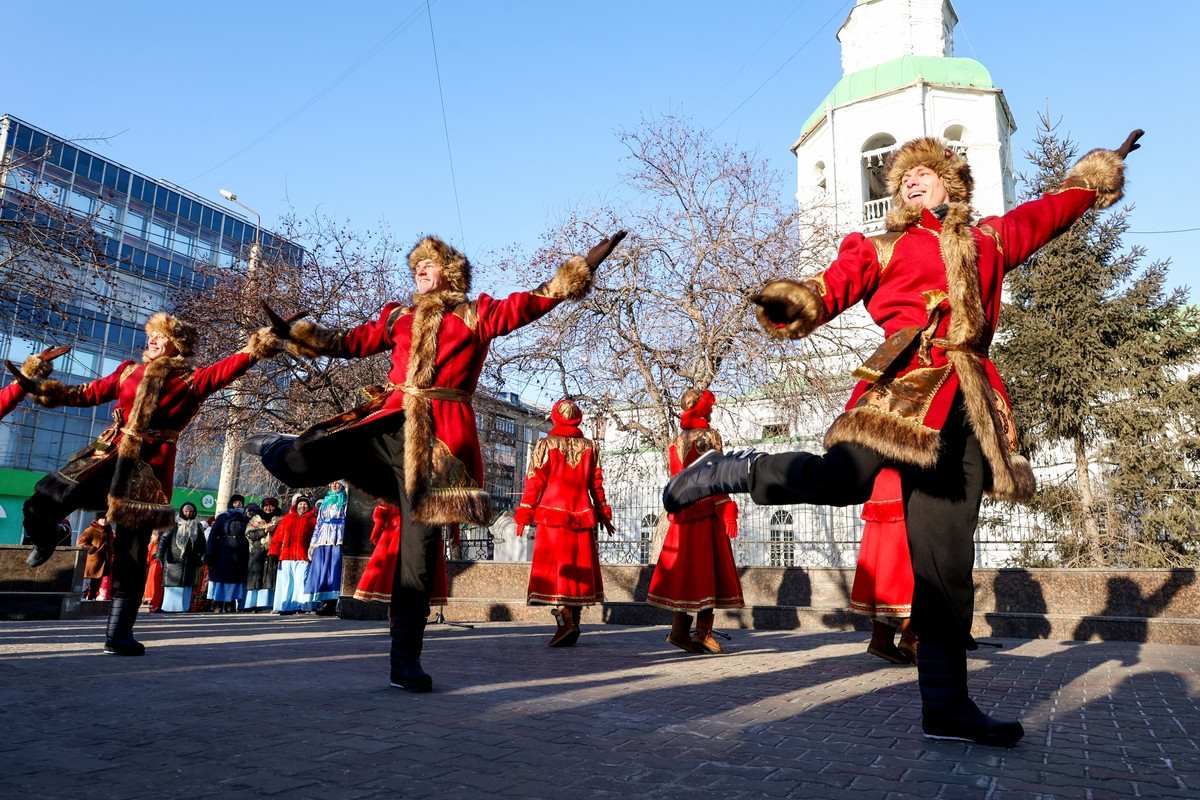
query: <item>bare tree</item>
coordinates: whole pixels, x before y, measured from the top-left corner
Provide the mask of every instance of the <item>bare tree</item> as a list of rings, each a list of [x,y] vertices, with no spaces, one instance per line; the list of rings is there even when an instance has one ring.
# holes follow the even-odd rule
[[[677,426],[679,396],[689,387],[710,388],[722,398],[756,398],[793,411],[803,404],[845,395],[844,371],[825,371],[818,354],[843,351],[853,339],[841,326],[824,327],[809,342],[780,344],[761,335],[750,298],[771,277],[809,275],[827,266],[833,232],[808,226],[817,215],[803,214],[783,189],[783,178],[755,154],[715,140],[683,119],[666,116],[617,135],[629,151],[630,167],[621,180],[625,201],[574,210],[560,226],[546,234],[531,264],[511,253],[503,258],[502,270],[531,286],[568,251],[580,251],[598,236],[620,227],[631,234],[599,272],[595,288],[587,299],[556,311],[536,325],[497,343],[487,376],[497,384],[540,383],[546,393],[583,399],[590,409],[664,454]]]
[[[318,216],[303,220],[292,217],[282,220],[277,238],[304,247],[303,259],[291,247],[268,248],[251,271],[247,257],[228,268],[213,264],[197,265],[201,289],[189,296],[177,298],[176,312],[198,326],[204,335],[197,360],[212,360],[240,348],[246,332],[264,324],[260,300],[287,315],[307,311],[326,325],[343,329],[377,317],[385,302],[405,298],[412,292],[403,250],[386,228],[360,232],[327,218]],[[212,398],[190,428],[185,443],[198,454],[218,451],[228,434],[258,429],[297,432],[318,421],[362,404],[364,387],[385,383],[389,364],[387,353],[370,359],[349,360],[325,358],[309,361],[284,354],[248,373],[239,382],[236,390]],[[268,485],[270,478],[252,458],[244,460],[238,486]]]

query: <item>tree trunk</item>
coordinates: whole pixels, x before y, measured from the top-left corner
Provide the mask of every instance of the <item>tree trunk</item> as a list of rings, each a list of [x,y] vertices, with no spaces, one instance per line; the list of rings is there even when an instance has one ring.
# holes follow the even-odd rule
[[[1096,567],[1102,566],[1104,561],[1100,542],[1099,528],[1094,509],[1094,498],[1090,479],[1089,462],[1082,437],[1078,436],[1074,438],[1075,450],[1075,458],[1084,532],[1084,549],[1091,566]]]

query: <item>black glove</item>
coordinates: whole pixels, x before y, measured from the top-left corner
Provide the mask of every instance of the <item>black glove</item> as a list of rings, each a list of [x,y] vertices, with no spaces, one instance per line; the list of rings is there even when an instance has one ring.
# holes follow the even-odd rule
[[[263,309],[268,319],[271,330],[277,337],[283,340],[288,340],[290,337],[291,325],[297,321],[309,315],[310,311],[304,311],[285,319],[271,308],[265,301],[260,301]]]
[[[1143,129],[1137,129],[1132,131],[1122,145],[1117,148],[1115,152],[1124,160],[1132,151],[1141,148],[1137,142],[1145,133]]]
[[[599,266],[613,251],[616,247],[627,235],[627,231],[622,229],[612,236],[604,239],[590,249],[585,258],[589,269],[594,272]]]

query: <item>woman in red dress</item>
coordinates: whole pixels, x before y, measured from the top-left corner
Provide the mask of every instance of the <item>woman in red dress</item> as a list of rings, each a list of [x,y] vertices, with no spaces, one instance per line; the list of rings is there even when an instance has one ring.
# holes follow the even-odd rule
[[[527,595],[528,605],[551,605],[557,628],[548,646],[572,646],[580,635],[579,620],[583,606],[604,602],[603,583],[595,531],[598,522],[612,534],[611,510],[606,501],[602,483],[602,472],[594,443],[581,434],[582,412],[574,402],[565,398],[556,403],[551,413],[554,426],[548,435],[536,443],[530,456],[522,499],[514,515],[517,536],[521,536],[527,524],[536,524],[536,537]]]
[[[160,531],[155,530],[152,534],[147,551],[147,575],[143,597],[143,602],[147,603],[150,613],[156,613],[161,610],[164,594],[162,565],[157,556],[159,547]]]
[[[362,601],[390,603],[401,539],[401,519],[399,509],[389,504],[381,503],[376,506],[373,515],[374,524],[370,539],[375,547],[354,594],[355,599]],[[448,585],[444,545],[440,531],[437,535],[432,594],[429,602],[431,606],[445,606],[448,601]]]
[[[871,499],[864,504],[862,515],[864,526],[850,602],[851,609],[873,619],[872,636],[866,652],[896,664],[917,665],[917,639],[909,624],[911,614],[914,580],[901,495],[901,477],[897,470],[889,467],[880,470]],[[898,646],[894,642],[897,627],[901,632],[901,640]]]
[[[726,495],[714,495],[668,516],[670,524],[649,588],[647,603],[673,611],[671,632],[667,638],[668,642],[689,652],[702,653],[720,653],[724,650],[712,635],[715,608],[743,608],[744,599],[730,541],[737,536],[737,504]],[[675,475],[705,452],[722,450],[722,436],[708,425],[715,400],[711,391],[690,389],[681,396],[681,431],[669,446],[670,472]],[[691,637],[692,612],[696,612],[696,635]]]

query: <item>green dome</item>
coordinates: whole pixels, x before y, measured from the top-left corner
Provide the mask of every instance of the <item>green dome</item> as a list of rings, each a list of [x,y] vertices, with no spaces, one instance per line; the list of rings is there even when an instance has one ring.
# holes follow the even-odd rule
[[[893,60],[843,76],[803,125],[801,139],[824,117],[827,105],[837,108],[851,102],[914,84],[920,74],[928,84],[965,86],[994,89],[990,75],[983,65],[972,59],[905,55]]]

